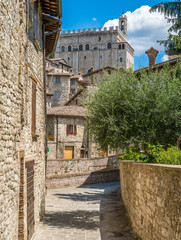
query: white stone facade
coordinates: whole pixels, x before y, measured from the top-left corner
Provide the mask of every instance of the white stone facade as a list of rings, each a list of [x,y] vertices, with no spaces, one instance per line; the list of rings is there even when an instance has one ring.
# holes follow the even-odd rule
[[[55,53],[55,57],[61,57],[65,59],[69,65],[73,66],[73,70],[77,73],[80,72],[87,73],[91,69],[92,65],[95,69],[95,70],[109,66],[109,67],[128,68],[134,68],[134,51],[127,41],[127,18],[124,14],[123,16],[119,18],[119,27],[114,28],[112,27],[108,29],[107,28],[91,29],[80,31],[82,30],[74,31],[76,30],[65,32],[67,31],[63,31],[59,38],[57,46]]]

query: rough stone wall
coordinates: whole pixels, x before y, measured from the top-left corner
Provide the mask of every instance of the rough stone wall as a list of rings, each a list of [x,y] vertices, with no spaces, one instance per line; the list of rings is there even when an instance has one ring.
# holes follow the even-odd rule
[[[53,107],[58,106],[62,106],[69,100],[70,92],[70,76],[66,76],[60,75],[60,82],[58,85],[56,82],[56,76],[54,75],[47,77],[48,87],[49,85],[49,91],[54,94],[51,98],[51,106]],[[55,92],[59,92],[60,96],[59,100],[56,100],[55,97]]]
[[[32,29],[27,30],[26,5],[24,0],[0,1],[0,93],[0,158],[0,239],[18,240],[18,222],[19,200],[20,178],[20,152],[24,151],[24,162],[35,160],[34,171],[34,185],[35,229],[44,211],[45,173],[45,125],[44,121],[45,117],[44,108],[43,65],[43,57],[42,50],[38,51],[34,45],[30,33]],[[37,97],[36,114],[37,140],[33,141],[31,133],[32,99],[32,74],[37,81]],[[22,234],[22,239],[27,239],[27,201],[26,196],[27,192],[27,188],[26,184],[27,180],[25,164],[24,165],[24,197],[24,218],[23,222],[24,228],[24,237]],[[39,27],[39,35],[38,40],[40,48],[42,47],[42,35],[41,31],[42,27],[41,16],[40,18]],[[41,9],[39,5],[39,14],[41,15]],[[29,10],[33,11],[33,8]]]
[[[78,187],[79,186],[92,184],[108,182],[118,181],[120,180],[119,171],[118,169],[114,169],[112,170],[104,170],[92,172],[88,172],[74,173],[73,174],[69,173],[60,175],[47,176],[46,185],[48,189],[56,189],[66,187],[70,187],[74,186]]]
[[[181,210],[181,166],[167,165],[147,164],[135,162],[121,161],[120,166],[121,187],[122,197],[132,224],[133,229],[140,238],[144,240],[172,240],[170,239],[181,240],[180,222]]]
[[[80,72],[87,73],[89,69],[93,66],[95,67],[95,70],[109,66],[113,67],[117,66],[119,68],[127,68],[132,67],[133,69],[134,63],[134,52],[127,42],[120,30],[111,28],[109,30],[107,29],[103,30],[99,29],[99,31],[94,30],[94,31],[88,30],[90,31],[77,32],[79,33],[73,32],[74,33],[68,32],[67,34],[64,32],[60,35],[55,54],[56,57],[62,57],[67,61],[69,65],[73,66],[73,68],[76,73]],[[119,49],[119,43],[123,41],[125,45],[125,49]],[[111,49],[107,49],[107,45],[109,42],[112,44]],[[83,50],[81,51],[78,50],[80,43],[83,47]],[[90,49],[86,51],[86,44],[89,44]],[[63,53],[61,47],[64,46],[65,50]],[[71,51],[68,51],[68,46],[71,46]],[[130,53],[129,58],[127,55],[128,51]],[[99,42],[99,37],[101,39]],[[122,61],[119,59],[122,58]]]
[[[66,173],[75,173],[86,172],[90,172],[98,170],[107,168],[108,169],[118,169],[119,167],[119,161],[117,156],[115,157],[105,157],[93,159],[79,159],[59,160],[54,160],[52,159],[47,161],[47,175],[51,175],[58,174],[58,175]]]

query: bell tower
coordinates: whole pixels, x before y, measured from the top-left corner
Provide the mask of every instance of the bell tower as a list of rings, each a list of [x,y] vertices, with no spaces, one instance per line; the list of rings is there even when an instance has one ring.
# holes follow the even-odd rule
[[[119,28],[121,31],[122,33],[123,31],[123,35],[124,33],[126,40],[127,38],[127,23],[128,19],[127,21],[127,16],[123,13],[121,17],[119,15]]]

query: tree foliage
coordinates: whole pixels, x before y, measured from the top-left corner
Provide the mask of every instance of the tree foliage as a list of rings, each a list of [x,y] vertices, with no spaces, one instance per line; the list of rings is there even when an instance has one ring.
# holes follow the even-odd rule
[[[172,25],[168,30],[169,34],[170,33],[167,40],[159,40],[160,44],[164,44],[165,48],[173,51],[174,53],[179,54],[181,53],[181,1],[179,0],[175,0],[177,1],[171,1],[155,5],[151,8],[150,12],[155,12],[157,11],[163,14],[169,23],[172,23]],[[176,34],[170,34],[174,32]]]
[[[88,110],[87,124],[89,131],[94,141],[99,144],[100,148],[107,151],[108,146],[112,148],[125,147],[132,143],[138,144],[145,142],[152,144],[160,144],[164,145],[171,144],[175,145],[181,132],[181,85],[180,62],[176,67],[170,71],[168,66],[160,71],[156,70],[156,71],[151,70],[147,73],[146,71],[141,71],[139,76],[131,70],[127,71],[118,71],[110,75],[108,74],[104,76],[98,86],[88,97],[85,103],[85,106]]]

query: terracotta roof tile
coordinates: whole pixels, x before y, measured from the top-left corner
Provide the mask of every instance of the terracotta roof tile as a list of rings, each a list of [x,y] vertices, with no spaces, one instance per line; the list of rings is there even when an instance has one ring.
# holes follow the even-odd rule
[[[71,106],[66,106],[58,107],[48,108],[47,111],[47,115],[65,116],[69,116],[72,117],[70,116],[81,117],[85,117],[86,115],[87,110],[83,107],[82,106],[70,105]]]

